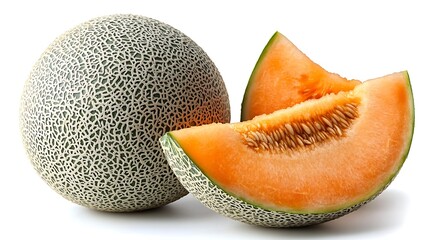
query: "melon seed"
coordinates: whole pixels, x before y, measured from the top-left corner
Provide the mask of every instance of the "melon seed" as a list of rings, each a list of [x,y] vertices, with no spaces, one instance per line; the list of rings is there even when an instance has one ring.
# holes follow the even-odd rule
[[[256,151],[269,151],[273,153],[284,153],[299,148],[301,149],[310,147],[316,144],[345,136],[348,128],[352,125],[353,121],[358,117],[358,103],[348,103],[346,104],[337,106],[332,109],[325,112],[326,113],[311,116],[305,119],[299,119],[289,122],[284,122],[274,126],[267,124],[263,124],[263,126],[259,123],[254,126],[253,130],[241,131],[245,144],[249,147]]]

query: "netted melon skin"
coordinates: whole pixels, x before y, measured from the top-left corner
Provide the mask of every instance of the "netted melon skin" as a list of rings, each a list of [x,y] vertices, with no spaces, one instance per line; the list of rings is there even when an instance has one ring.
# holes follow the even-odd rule
[[[227,91],[219,71],[209,57],[195,42],[175,28],[154,19],[133,15],[112,15],[97,18],[84,23],[63,34],[51,44],[36,63],[25,84],[20,107],[20,126],[25,149],[35,169],[52,188],[65,198],[78,204],[98,210],[118,212],[136,211],[162,206],[182,197],[188,193],[174,175],[168,165],[158,140],[166,131],[214,122],[230,122],[230,109]]]
[[[165,155],[170,166],[184,187],[204,205],[210,209],[222,215],[244,223],[266,227],[301,227],[323,223],[332,220],[336,219],[352,212],[376,198],[390,183],[390,182],[377,193],[361,203],[333,212],[311,214],[291,213],[266,209],[249,203],[241,199],[239,199],[226,192],[210,180],[186,154],[177,142],[166,133],[160,140]]]

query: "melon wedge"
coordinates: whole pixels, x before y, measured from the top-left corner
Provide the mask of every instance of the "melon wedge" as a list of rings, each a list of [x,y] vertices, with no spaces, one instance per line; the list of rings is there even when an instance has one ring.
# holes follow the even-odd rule
[[[317,99],[327,94],[350,90],[362,82],[355,80],[348,80],[337,74],[329,72],[314,62],[295,46],[292,42],[279,32],[276,32],[271,38],[265,47],[256,64],[247,85],[242,104],[241,121],[249,120],[258,115],[271,113],[277,110],[289,107],[309,99]]]
[[[309,100],[271,114],[258,116],[248,121],[229,124],[210,124],[166,133],[160,140],[164,152],[171,167],[183,186],[206,206],[221,214],[246,223],[275,227],[287,227],[302,226],[319,223],[337,218],[353,211],[373,199],[385,189],[397,174],[404,162],[411,146],[414,124],[414,112],[413,97],[408,73],[404,71],[367,81],[350,91],[326,95],[316,100]]]

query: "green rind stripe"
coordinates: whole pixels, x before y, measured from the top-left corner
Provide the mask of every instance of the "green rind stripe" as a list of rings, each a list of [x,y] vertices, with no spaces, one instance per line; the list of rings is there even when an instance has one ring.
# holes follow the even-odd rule
[[[245,90],[241,106],[241,122],[245,119],[244,115],[246,112],[246,107],[248,103],[249,92],[251,87],[252,87],[254,80],[256,74],[259,70],[261,63],[265,57],[268,52],[270,51],[271,47],[281,34],[277,31],[276,31],[270,39],[264,48],[258,59],[252,72]]]

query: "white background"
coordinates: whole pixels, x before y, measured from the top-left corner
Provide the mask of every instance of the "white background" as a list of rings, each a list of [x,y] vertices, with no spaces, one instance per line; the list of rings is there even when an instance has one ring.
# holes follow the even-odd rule
[[[0,1],[0,165],[0,239],[19,239],[23,236],[39,239],[193,239],[201,238],[230,239],[389,239],[393,237],[426,236],[429,211],[427,190],[429,162],[424,150],[428,150],[427,142],[424,138],[428,133],[428,99],[427,87],[429,66],[428,9],[424,1],[301,1],[217,1],[127,1],[38,1]],[[415,99],[416,117],[415,134],[410,154],[403,168],[394,182],[379,198],[352,214],[325,224],[299,229],[272,229],[251,226],[225,218],[204,207],[190,195],[162,208],[138,213],[116,214],[93,211],[71,203],[61,197],[48,187],[34,171],[24,151],[19,133],[18,110],[21,91],[33,64],[44,50],[58,35],[80,23],[95,17],[118,13],[130,13],[143,15],[163,21],[179,29],[192,38],[205,50],[219,68],[229,92],[232,111],[232,121],[239,121],[241,100],[250,74],[263,48],[276,29],[284,34],[312,59],[329,71],[338,73],[344,77],[364,80],[407,69],[410,75]]]

